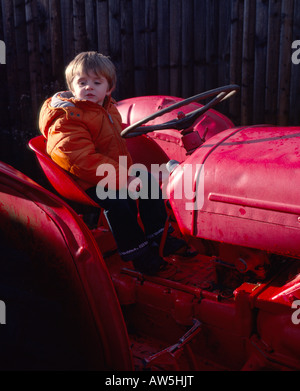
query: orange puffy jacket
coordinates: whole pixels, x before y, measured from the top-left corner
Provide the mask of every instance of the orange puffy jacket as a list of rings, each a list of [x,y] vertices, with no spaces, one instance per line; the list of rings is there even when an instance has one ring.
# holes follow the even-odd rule
[[[96,176],[96,171],[99,165],[104,164],[109,164],[114,167],[116,174],[116,189],[126,186],[127,180],[128,170],[132,164],[132,160],[125,141],[120,135],[122,129],[121,124],[121,117],[113,101],[110,97],[106,98],[103,107],[97,104],[89,101],[63,97],[65,93],[60,93],[56,96],[63,103],[54,108],[52,98],[47,99],[41,108],[39,120],[39,127],[41,132],[47,140],[47,151],[51,158],[60,166],[67,171],[72,174],[77,181],[85,190],[96,185],[106,175],[100,176]],[[127,157],[126,164],[122,169],[127,168],[126,175],[119,175],[120,170],[119,159],[120,155]]]

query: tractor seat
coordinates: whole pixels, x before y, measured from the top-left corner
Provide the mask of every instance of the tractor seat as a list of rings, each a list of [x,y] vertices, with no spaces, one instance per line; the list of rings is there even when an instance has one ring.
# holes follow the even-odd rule
[[[30,140],[28,144],[30,148],[34,151],[41,167],[47,178],[56,191],[63,197],[71,201],[86,205],[95,207],[100,208],[100,206],[90,198],[80,186],[73,180],[69,174],[52,160],[46,151],[46,139],[41,135]]]

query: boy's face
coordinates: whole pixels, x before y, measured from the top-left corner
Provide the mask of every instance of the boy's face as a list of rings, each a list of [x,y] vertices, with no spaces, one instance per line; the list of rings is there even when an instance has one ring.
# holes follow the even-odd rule
[[[109,89],[109,85],[107,79],[101,75],[100,77],[94,73],[84,74],[79,72],[74,78],[72,84],[72,91],[75,97],[75,98],[83,100],[88,100],[98,104],[102,105],[106,96],[111,94],[111,89]]]

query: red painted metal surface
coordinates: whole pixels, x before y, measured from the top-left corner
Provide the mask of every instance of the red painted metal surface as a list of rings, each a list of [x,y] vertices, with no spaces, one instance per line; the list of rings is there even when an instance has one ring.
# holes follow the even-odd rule
[[[203,165],[195,177],[194,182],[194,189],[201,169],[204,171],[204,191],[202,186],[198,186],[197,195],[199,199],[202,191],[204,196],[204,202],[202,207],[191,212],[184,207],[188,201],[184,195],[181,200],[173,199],[172,195],[176,190],[176,171],[174,175],[174,184],[170,196],[170,201],[177,219],[183,232],[189,233],[193,236],[236,245],[249,247],[292,257],[300,257],[300,225],[299,221],[300,211],[299,201],[300,197],[300,189],[298,185],[300,178],[299,148],[300,142],[300,128],[253,127],[230,129],[219,134],[212,138],[184,162],[188,164],[199,164]]]
[[[99,249],[91,233],[81,219],[69,206],[16,170],[0,162],[0,217],[1,240],[4,234],[6,239],[14,247],[24,251],[24,263],[28,257],[43,263],[50,276],[52,270],[56,270],[57,279],[50,282],[55,287],[59,278],[65,279],[65,285],[70,284],[70,291],[77,308],[79,320],[74,318],[74,322],[80,322],[82,328],[79,341],[72,341],[74,345],[83,339],[83,344],[90,361],[91,368],[128,370],[132,369],[132,361],[127,334],[120,308],[111,280]],[[10,312],[14,304],[8,299],[6,306]],[[21,324],[30,321],[30,313],[28,318],[21,319]],[[58,369],[68,368],[68,363],[64,362]],[[7,327],[11,329],[16,326],[8,322]],[[33,281],[41,277],[38,273]],[[60,317],[56,321],[60,325]],[[37,356],[37,360],[45,359]],[[30,354],[26,360],[30,361]],[[62,295],[61,302],[65,299]]]

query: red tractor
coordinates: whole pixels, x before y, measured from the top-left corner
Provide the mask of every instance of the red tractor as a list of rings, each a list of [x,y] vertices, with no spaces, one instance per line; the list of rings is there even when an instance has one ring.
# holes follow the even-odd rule
[[[173,225],[174,235],[184,238],[195,252],[192,256],[171,256],[166,259],[172,266],[169,275],[148,276],[134,270],[131,264],[120,260],[113,237],[101,213],[96,227],[89,227],[86,217],[96,206],[64,171],[54,164],[45,152],[45,141],[41,135],[29,141],[43,169],[58,195],[50,192],[11,167],[0,164],[0,218],[2,260],[1,267],[0,299],[5,303],[6,323],[1,329],[1,367],[11,369],[69,369],[181,371],[222,370],[300,370],[300,360],[300,127],[252,126],[235,127],[231,121],[212,107],[238,90],[238,86],[226,86],[185,100],[167,96],[150,96],[124,100],[117,104],[125,125],[123,133],[135,162],[143,164],[150,170],[155,166],[161,168],[161,183],[166,195],[167,223]],[[205,98],[211,99],[205,104],[197,103]]]

